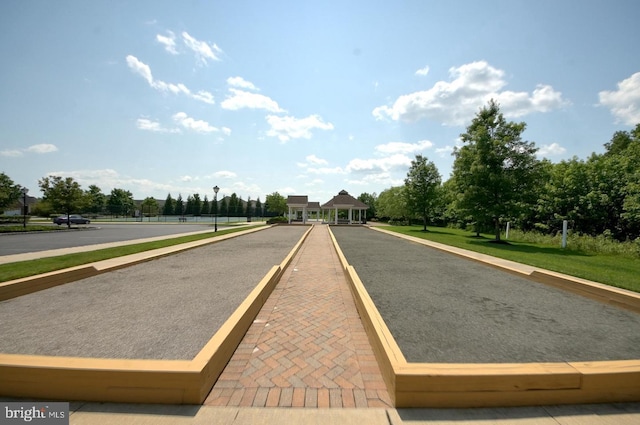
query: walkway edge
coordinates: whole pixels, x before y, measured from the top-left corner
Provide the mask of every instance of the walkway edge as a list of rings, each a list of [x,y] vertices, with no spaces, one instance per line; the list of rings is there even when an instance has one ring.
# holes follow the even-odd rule
[[[499,407],[592,403],[640,401],[640,360],[579,362],[504,364],[455,364],[407,363],[375,305],[371,300],[355,270],[348,262],[331,231],[331,236],[356,300],[357,306],[395,407]],[[420,243],[424,240],[382,231],[393,235]]]
[[[109,402],[180,404],[198,404],[202,403],[260,309],[312,229],[310,227],[280,264],[273,267],[195,357],[191,360],[102,359],[27,355],[0,354],[0,395],[4,396],[58,400],[75,400]]]

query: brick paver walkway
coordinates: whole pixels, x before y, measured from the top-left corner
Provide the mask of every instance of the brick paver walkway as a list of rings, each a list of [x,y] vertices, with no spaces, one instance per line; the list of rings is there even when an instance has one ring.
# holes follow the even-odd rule
[[[205,405],[230,406],[293,407],[390,407],[391,403],[377,363],[358,314],[337,256],[331,242],[326,225],[316,225],[258,315],[206,400]]]

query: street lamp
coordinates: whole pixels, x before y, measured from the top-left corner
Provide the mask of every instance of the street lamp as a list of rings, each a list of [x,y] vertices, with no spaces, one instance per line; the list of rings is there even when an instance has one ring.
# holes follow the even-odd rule
[[[21,190],[23,197],[23,228],[26,229],[26,221],[27,209],[28,209],[26,201],[26,197],[29,190],[27,188],[23,187]]]
[[[215,210],[214,218],[215,222],[214,227],[214,232],[217,232],[217,217],[218,213],[217,194],[219,190],[219,188],[217,185],[213,187],[214,195],[214,204],[216,209]]]

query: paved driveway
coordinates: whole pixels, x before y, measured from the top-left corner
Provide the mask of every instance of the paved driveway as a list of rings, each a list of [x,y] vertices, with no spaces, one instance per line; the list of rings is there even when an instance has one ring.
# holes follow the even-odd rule
[[[131,223],[130,224],[92,223],[89,227],[81,226],[75,229],[51,232],[36,232],[24,234],[0,234],[0,256],[57,249],[124,241],[192,232],[213,229],[210,223],[184,224]],[[218,229],[225,228],[219,224]]]

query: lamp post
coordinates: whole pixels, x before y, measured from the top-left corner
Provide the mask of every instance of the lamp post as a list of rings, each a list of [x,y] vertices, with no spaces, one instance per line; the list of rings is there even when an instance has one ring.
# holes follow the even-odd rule
[[[214,195],[214,199],[215,211],[214,218],[215,222],[214,227],[214,232],[217,232],[217,221],[218,209],[217,198],[217,194],[219,190],[219,188],[217,185],[213,187]]]
[[[23,197],[23,228],[26,229],[26,222],[27,208],[26,197],[29,190],[27,188],[23,187],[21,190]]]

